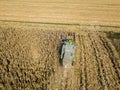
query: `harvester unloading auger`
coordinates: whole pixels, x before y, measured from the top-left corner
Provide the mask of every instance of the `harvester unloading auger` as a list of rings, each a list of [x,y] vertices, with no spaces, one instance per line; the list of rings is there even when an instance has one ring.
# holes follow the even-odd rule
[[[76,46],[72,38],[71,37],[67,37],[67,38],[62,39],[61,53],[60,57],[61,57],[63,67],[68,68],[69,68],[73,65],[75,56]]]

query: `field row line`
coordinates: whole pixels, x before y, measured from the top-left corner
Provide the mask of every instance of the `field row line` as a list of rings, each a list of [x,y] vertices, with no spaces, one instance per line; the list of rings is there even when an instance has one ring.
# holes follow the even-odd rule
[[[87,24],[73,23],[62,23],[61,21],[61,23],[47,22],[35,22],[29,21],[25,21],[11,20],[0,20],[2,22],[11,22],[22,23],[26,23],[37,24],[41,24],[54,25],[64,25],[77,26],[92,26],[97,27],[95,26],[103,27],[107,27],[116,28],[120,28],[120,26],[110,25],[104,25],[100,24],[102,25],[92,24]]]

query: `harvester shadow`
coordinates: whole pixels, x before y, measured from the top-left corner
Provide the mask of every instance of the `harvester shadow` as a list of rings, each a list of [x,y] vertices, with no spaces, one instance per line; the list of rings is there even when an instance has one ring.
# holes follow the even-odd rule
[[[62,60],[61,55],[63,43],[61,43],[59,47],[59,62],[60,66],[63,66],[63,58]]]

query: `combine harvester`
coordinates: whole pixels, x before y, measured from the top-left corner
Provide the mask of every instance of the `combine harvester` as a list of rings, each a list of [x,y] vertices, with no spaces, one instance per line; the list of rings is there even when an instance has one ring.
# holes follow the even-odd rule
[[[72,38],[71,37],[67,37],[69,38],[62,39],[61,49],[60,58],[61,56],[62,66],[65,68],[71,68],[71,67],[74,63],[74,59],[75,55],[76,47],[75,43],[74,43]]]

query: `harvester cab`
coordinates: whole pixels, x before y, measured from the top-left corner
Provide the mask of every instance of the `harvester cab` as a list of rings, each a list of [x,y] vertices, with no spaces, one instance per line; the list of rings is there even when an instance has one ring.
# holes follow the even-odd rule
[[[68,39],[62,39],[62,43],[61,52],[61,56],[60,54],[61,58],[63,67],[68,68],[69,68],[73,65],[74,61],[75,54],[76,46],[72,39],[70,38],[66,38]]]

